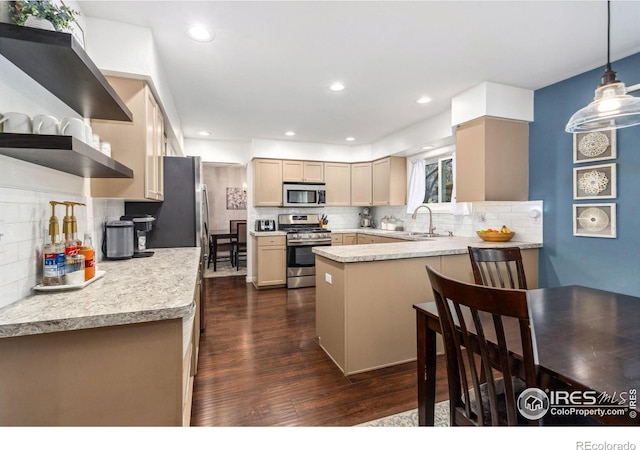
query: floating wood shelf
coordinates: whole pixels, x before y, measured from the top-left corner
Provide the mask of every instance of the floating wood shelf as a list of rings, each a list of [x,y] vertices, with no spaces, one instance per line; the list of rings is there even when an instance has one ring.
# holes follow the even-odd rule
[[[44,30],[4,23],[0,23],[0,53],[54,95],[85,118],[105,119],[131,122],[133,118],[132,114],[75,38],[68,33]]]
[[[79,140],[70,136],[4,133],[0,133],[0,154],[75,175],[87,178],[133,178],[133,170],[114,160],[94,148]]]

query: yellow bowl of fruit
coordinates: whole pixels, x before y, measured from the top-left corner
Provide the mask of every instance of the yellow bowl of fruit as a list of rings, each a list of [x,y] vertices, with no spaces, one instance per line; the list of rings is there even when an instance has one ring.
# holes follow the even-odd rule
[[[493,242],[506,242],[511,240],[515,234],[515,232],[511,231],[508,227],[504,226],[499,229],[493,229],[489,228],[485,230],[481,230],[476,232],[479,237],[484,241]]]

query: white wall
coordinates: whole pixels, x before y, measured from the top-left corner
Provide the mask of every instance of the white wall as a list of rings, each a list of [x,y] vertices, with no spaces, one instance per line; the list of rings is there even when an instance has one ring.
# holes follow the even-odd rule
[[[124,212],[124,202],[116,200],[96,200],[88,196],[88,187],[84,178],[7,157],[0,156],[0,304],[5,306],[31,294],[33,287],[41,282],[42,272],[42,251],[45,240],[48,240],[48,228],[51,211],[50,201],[68,201],[86,203],[87,207],[75,207],[79,236],[82,240],[85,233],[90,233],[96,253],[96,261],[102,261],[102,255],[99,249],[102,238],[102,228],[105,220],[118,219]],[[55,208],[61,234],[65,208],[59,205]]]
[[[454,143],[454,135],[451,123],[451,111],[450,110],[415,124],[391,134],[377,141],[372,144],[372,160],[384,157],[390,155],[406,156],[421,152],[423,146],[428,145],[436,147],[440,147]]]
[[[99,69],[106,74],[145,79],[149,84],[165,116],[165,131],[173,149],[172,153],[180,155],[184,153],[184,138],[182,132],[180,120],[160,62],[150,29],[113,21],[86,17],[85,42],[85,50]]]
[[[185,146],[184,148],[186,156],[200,156],[203,162],[237,163],[246,164],[252,159],[251,142],[233,141],[221,141],[202,139],[197,139],[187,138],[184,142]]]
[[[247,220],[247,209],[237,210],[231,209],[227,209],[226,198],[226,188],[247,188],[247,173],[246,166],[242,164],[237,164],[225,165],[209,163],[203,163],[203,183],[207,185],[209,201],[210,216],[208,222],[211,231],[216,230],[229,230],[229,220]]]

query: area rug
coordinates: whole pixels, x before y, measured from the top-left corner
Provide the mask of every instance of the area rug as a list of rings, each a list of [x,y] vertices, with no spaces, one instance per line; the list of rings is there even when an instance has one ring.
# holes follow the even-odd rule
[[[418,427],[418,416],[417,409],[415,409],[368,422],[356,426],[361,427]],[[436,403],[435,408],[435,415],[434,426],[443,427],[449,426],[449,402],[447,401]]]
[[[207,269],[205,271],[204,277],[207,278],[228,277],[231,276],[246,276],[247,272],[246,267],[240,266],[237,271],[236,268],[231,266],[230,262],[225,261],[217,263],[216,271],[213,270],[213,264]]]

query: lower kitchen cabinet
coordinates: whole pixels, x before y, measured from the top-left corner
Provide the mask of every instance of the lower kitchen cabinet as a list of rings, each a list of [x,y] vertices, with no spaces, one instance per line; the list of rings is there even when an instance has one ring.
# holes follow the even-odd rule
[[[355,233],[344,233],[342,236],[342,245],[356,245],[357,243],[357,234]]]
[[[287,280],[286,265],[286,236],[258,236],[252,238],[254,254],[254,263],[253,267],[257,270],[255,277],[254,285],[259,288],[264,287],[273,287],[286,285]]]
[[[371,244],[375,243],[375,238],[373,235],[365,234],[359,234],[361,233],[357,234],[357,244]]]
[[[193,351],[192,334],[194,313],[190,317],[114,326],[6,338],[0,339],[0,372],[4,389],[0,389],[0,425],[17,426],[189,426],[191,410]]]

